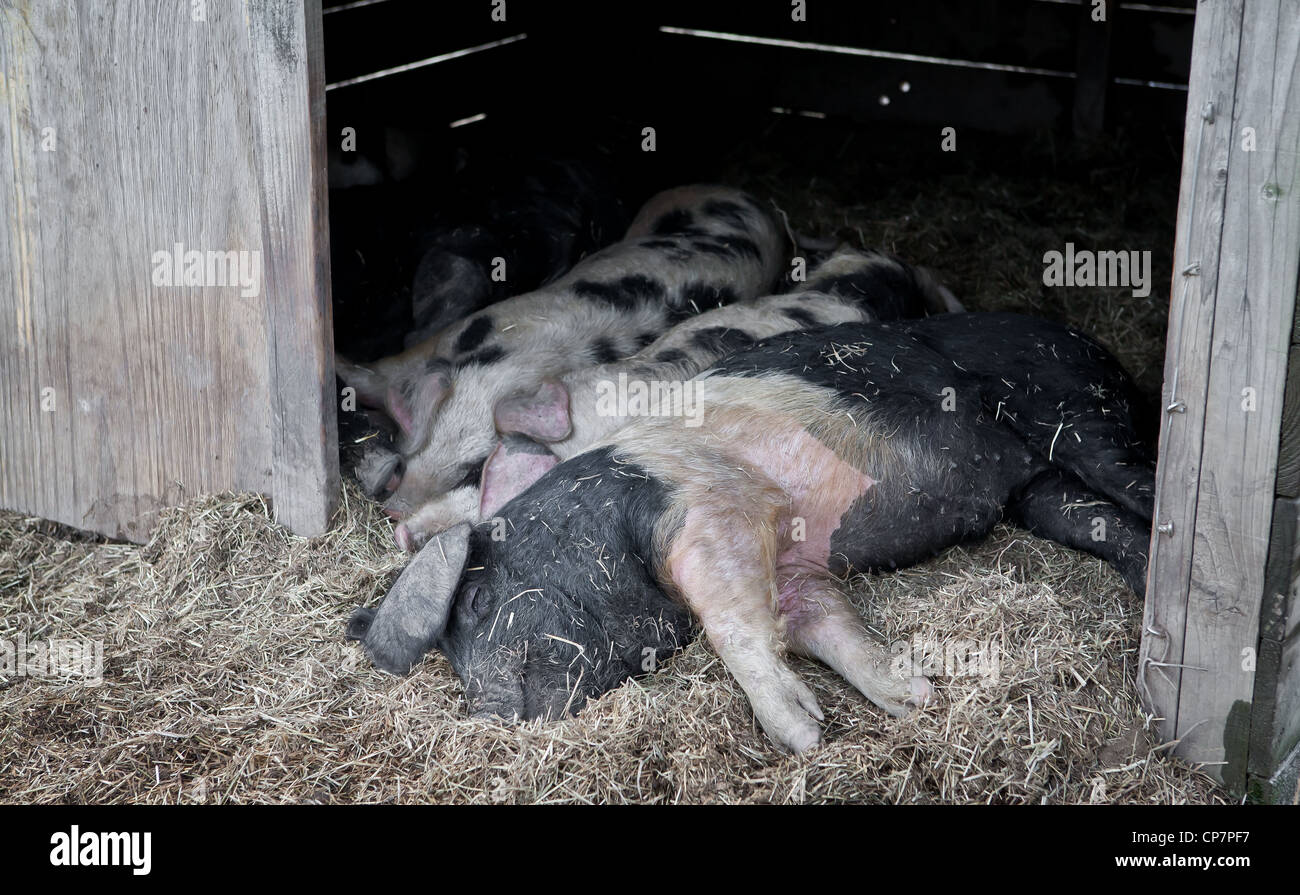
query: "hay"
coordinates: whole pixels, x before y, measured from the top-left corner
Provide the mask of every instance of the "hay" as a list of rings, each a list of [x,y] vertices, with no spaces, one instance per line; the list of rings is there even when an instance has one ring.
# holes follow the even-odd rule
[[[894,575],[857,578],[853,593],[875,629],[885,638],[997,639],[1003,650],[998,681],[972,676],[936,677],[940,704],[911,719],[888,719],[831,672],[797,660],[826,711],[825,744],[805,758],[785,757],[756,729],[745,698],[706,645],[696,642],[655,675],[630,682],[567,721],[510,728],[466,718],[459,681],[438,655],[404,680],[378,673],[341,636],[351,608],[377,600],[402,564],[383,515],[349,487],[334,530],[318,539],[299,539],[274,525],[261,498],[226,495],[168,511],[150,543],[141,547],[73,537],[59,526],[9,513],[0,514],[0,637],[102,639],[106,653],[103,685],[19,676],[0,682],[0,798],[7,802],[880,802],[1210,802],[1224,799],[1207,777],[1160,755],[1132,687],[1140,608],[1109,566],[1004,526],[984,542]]]

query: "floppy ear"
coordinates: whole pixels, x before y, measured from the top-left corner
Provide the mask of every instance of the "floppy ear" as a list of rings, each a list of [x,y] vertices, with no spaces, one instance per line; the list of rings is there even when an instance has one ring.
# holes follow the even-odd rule
[[[407,674],[445,629],[453,600],[467,558],[470,524],[462,523],[432,538],[403,571],[373,616],[367,618],[368,610],[358,610],[349,626],[348,635],[362,640],[367,652],[378,667],[395,674]]]
[[[501,439],[484,465],[481,478],[480,493],[480,519],[490,519],[506,504],[559,462],[558,458],[542,445],[522,436],[510,435]]]
[[[384,407],[388,388],[388,375],[374,367],[357,364],[336,353],[335,360],[336,375],[348,386],[354,388],[361,404],[371,407]]]
[[[450,393],[452,385],[449,366],[440,365],[417,376],[406,378],[389,386],[385,399],[385,407],[402,432],[404,444],[403,449],[407,452],[422,445],[427,436],[430,422]]]
[[[535,390],[516,393],[500,400],[494,408],[494,419],[497,430],[503,435],[517,433],[542,442],[556,442],[568,437],[571,432],[568,392],[560,382],[550,379],[542,382]]]

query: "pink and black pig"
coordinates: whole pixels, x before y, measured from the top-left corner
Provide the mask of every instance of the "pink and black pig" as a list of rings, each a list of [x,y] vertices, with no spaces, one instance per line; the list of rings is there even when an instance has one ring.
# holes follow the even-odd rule
[[[560,718],[629,677],[650,670],[690,635],[693,619],[746,693],[762,729],[780,746],[798,753],[819,743],[823,714],[814,694],[783,658],[786,650],[825,662],[885,712],[900,715],[932,698],[929,681],[897,670],[840,591],[840,579],[851,571],[888,570],[916,563],[950,546],[985,536],[1000,518],[1108,561],[1138,595],[1143,592],[1155,473],[1133,384],[1114,359],[1096,342],[1060,324],[1012,314],[953,314],[887,324],[851,324],[778,336],[728,358],[699,379],[704,412],[699,427],[669,416],[637,419],[603,443],[551,469],[486,523],[458,525],[428,542],[376,610],[358,610],[348,628],[380,668],[406,674],[430,647],[445,653],[464,682],[470,712],[512,719]],[[1105,538],[1095,539],[1096,519],[1105,520]]]

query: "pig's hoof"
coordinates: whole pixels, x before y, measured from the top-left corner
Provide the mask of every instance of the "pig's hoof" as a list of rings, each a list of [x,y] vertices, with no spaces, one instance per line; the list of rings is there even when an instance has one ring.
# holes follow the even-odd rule
[[[872,687],[870,691],[863,691],[872,702],[893,716],[902,717],[934,701],[934,690],[928,678],[921,676],[913,676],[908,678],[888,677],[878,686]]]
[[[935,700],[934,689],[929,679],[923,676],[915,676],[910,679],[909,686],[911,695],[905,702],[906,707],[914,709],[922,708]]]
[[[760,707],[759,700],[754,701],[755,712],[760,724],[771,739],[783,748],[795,754],[801,754],[820,743],[821,730],[818,721],[824,720],[824,716],[811,689],[791,671],[766,690],[762,697]]]

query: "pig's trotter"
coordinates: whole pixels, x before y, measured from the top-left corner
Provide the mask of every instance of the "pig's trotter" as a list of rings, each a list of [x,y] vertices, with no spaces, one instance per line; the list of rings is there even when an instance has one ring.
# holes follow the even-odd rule
[[[1144,596],[1151,523],[1091,489],[1072,473],[1056,468],[1042,473],[1025,486],[1008,506],[1008,516],[1032,533],[1100,557],[1117,569],[1131,589],[1140,597]]]
[[[824,720],[824,716],[811,689],[790,669],[780,662],[773,670],[772,676],[747,689],[757,719],[769,737],[780,746],[795,754],[803,753],[820,742],[821,733],[818,721]]]
[[[799,654],[819,660],[840,674],[873,703],[893,716],[902,716],[934,700],[933,687],[928,679],[896,670],[887,651],[870,637],[853,607],[841,595],[827,588],[800,595],[798,606],[786,611],[787,635],[792,648]]]

